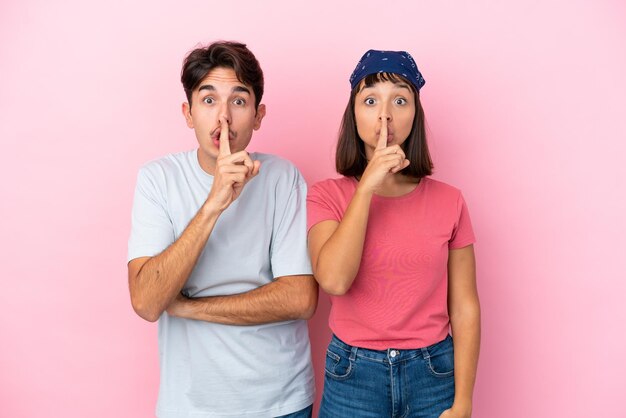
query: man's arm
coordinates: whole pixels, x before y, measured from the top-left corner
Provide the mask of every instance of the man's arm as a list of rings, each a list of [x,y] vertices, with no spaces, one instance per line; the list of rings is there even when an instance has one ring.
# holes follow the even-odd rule
[[[317,305],[318,289],[316,282],[312,275],[303,275],[301,276],[288,276],[280,277],[270,283],[244,293],[225,296],[218,296],[195,298],[188,298],[180,294],[171,302],[167,309],[169,315],[185,318],[230,325],[252,325],[298,319],[310,319],[314,313]]]
[[[170,303],[180,292],[190,275],[220,215],[237,198],[248,181],[259,173],[260,162],[251,160],[247,152],[243,151],[231,154],[228,142],[229,130],[227,119],[221,118],[220,148],[215,170],[213,185],[205,202],[178,239],[160,254],[153,257],[141,257],[131,260],[128,265],[128,278],[132,305],[137,314],[147,320],[153,322],[157,320]]]
[[[141,257],[131,260],[128,264],[128,278],[132,305],[136,313],[141,317],[151,322],[155,322],[170,303],[180,292],[192,271],[206,243],[221,212],[213,208],[211,204],[207,201],[192,220],[179,238],[159,255],[152,257]]]

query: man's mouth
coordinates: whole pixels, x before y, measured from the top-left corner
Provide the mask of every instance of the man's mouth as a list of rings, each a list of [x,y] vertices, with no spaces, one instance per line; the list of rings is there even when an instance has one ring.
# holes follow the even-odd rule
[[[211,136],[211,140],[212,140],[214,144],[219,145],[220,139],[220,130],[216,130],[218,131],[214,133]],[[229,132],[229,141],[233,141],[234,140],[236,136],[231,132]]]

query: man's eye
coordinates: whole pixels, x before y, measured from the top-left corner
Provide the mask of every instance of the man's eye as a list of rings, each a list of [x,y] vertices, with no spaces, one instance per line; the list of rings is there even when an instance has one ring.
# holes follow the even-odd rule
[[[245,105],[246,101],[244,99],[238,98],[233,101],[234,104],[238,106],[242,106]]]
[[[214,102],[213,98],[211,97],[205,97],[203,100],[204,103],[209,104],[213,104]]]
[[[372,98],[369,98],[365,99],[365,104],[367,105],[371,105],[375,104],[375,100]]]
[[[403,98],[397,98],[396,100],[396,104],[400,105],[404,105],[407,104],[407,100]]]

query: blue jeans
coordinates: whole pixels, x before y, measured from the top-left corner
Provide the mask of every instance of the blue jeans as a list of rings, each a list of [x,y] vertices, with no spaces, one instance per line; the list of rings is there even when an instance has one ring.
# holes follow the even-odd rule
[[[401,417],[438,418],[443,411],[451,407],[454,400],[454,354],[452,337],[448,335],[444,340],[426,348],[406,350],[389,349],[382,351],[365,349],[348,345],[333,335],[327,351],[325,369],[324,390],[319,414],[319,418],[343,418],[348,417],[361,418]]]
[[[312,411],[313,407],[311,404],[310,406],[299,411],[289,414],[278,417],[276,418],[311,418],[312,416]]]

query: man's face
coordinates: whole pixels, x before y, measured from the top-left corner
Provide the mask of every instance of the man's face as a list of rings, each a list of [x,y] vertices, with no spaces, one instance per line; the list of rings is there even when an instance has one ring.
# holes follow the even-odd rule
[[[192,102],[190,107],[188,103],[183,103],[183,112],[188,126],[194,129],[199,145],[199,151],[198,156],[201,167],[206,171],[213,175],[219,150],[219,139],[221,127],[220,118],[224,117],[229,123],[229,132],[230,148],[232,153],[244,150],[250,142],[253,131],[259,129],[265,113],[265,106],[260,104],[258,110],[255,110],[255,96],[251,86],[246,85],[239,81],[233,69],[220,67],[209,72],[192,93]]]

